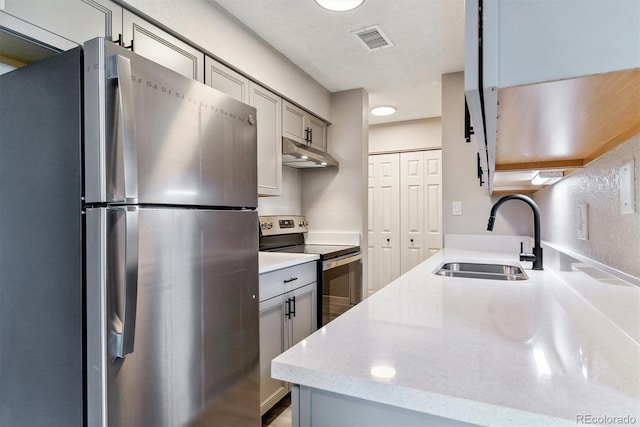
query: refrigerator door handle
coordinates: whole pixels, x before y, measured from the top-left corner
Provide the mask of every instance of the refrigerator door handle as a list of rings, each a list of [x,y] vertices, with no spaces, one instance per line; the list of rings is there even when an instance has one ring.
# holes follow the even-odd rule
[[[123,358],[128,354],[133,352],[135,332],[138,279],[138,241],[139,237],[138,214],[138,207],[134,206],[128,206],[123,208],[116,208],[119,210],[125,209],[124,216],[125,220],[124,225],[125,232],[124,257],[125,262],[123,291],[122,312],[121,319],[114,313],[114,323],[112,333],[114,341],[114,355],[119,358]]]
[[[120,114],[119,121],[122,128],[122,155],[124,178],[124,203],[138,203],[138,183],[136,139],[135,140],[136,131],[135,126],[133,89],[131,67],[130,59],[121,55],[112,55],[109,60],[110,67],[109,76],[110,79],[117,79],[118,85],[119,110]]]

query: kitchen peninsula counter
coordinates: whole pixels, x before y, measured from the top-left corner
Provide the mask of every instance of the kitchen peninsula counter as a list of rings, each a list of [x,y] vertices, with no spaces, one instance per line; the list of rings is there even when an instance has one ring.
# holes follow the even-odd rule
[[[341,424],[385,424],[385,417],[396,420],[396,424],[477,425],[574,425],[623,417],[640,423],[640,352],[639,337],[640,288],[608,276],[595,273],[576,260],[563,259],[561,268],[545,266],[545,271],[532,271],[529,263],[517,261],[517,254],[444,249],[388,285],[346,313],[273,360],[271,376],[296,384],[293,394],[293,425],[311,425],[341,420]],[[503,263],[523,266],[529,278],[523,281],[505,281],[437,276],[433,273],[441,263],[453,261]],[[594,299],[619,308],[616,319],[607,316]],[[544,252],[550,263],[559,256]]]

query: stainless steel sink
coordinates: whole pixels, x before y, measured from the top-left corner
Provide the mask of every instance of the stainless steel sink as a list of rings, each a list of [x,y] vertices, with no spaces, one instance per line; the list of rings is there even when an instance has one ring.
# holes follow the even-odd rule
[[[496,280],[525,280],[529,278],[521,267],[512,265],[476,263],[460,262],[448,262],[442,264],[436,269],[435,274],[437,275],[449,277],[472,278]]]

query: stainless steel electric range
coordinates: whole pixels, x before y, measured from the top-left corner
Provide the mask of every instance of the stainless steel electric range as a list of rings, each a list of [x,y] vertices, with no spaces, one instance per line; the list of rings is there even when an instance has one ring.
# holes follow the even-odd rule
[[[259,216],[260,228],[259,250],[274,252],[316,254],[320,256],[318,264],[318,295],[323,297],[318,297],[318,328],[326,324],[355,305],[362,300],[362,255],[359,245],[334,245],[306,244],[304,234],[308,232],[308,224],[304,216],[286,215],[288,216]]]

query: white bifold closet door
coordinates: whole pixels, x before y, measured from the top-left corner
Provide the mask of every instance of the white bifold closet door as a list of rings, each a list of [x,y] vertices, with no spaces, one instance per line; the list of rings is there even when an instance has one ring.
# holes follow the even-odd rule
[[[369,246],[368,250],[369,260],[369,292],[373,293],[412,268],[442,248],[442,189],[441,150],[431,150],[375,155],[369,155]]]

